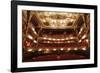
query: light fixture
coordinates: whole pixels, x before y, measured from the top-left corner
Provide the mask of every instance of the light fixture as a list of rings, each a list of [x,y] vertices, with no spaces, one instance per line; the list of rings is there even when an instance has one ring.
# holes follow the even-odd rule
[[[83,35],[81,39],[85,39],[87,35],[85,35],[87,34]]]
[[[70,37],[70,39],[74,39],[74,37]]]
[[[37,43],[37,41],[35,40],[32,42]]]
[[[47,39],[45,36],[43,39]]]
[[[59,49],[62,51],[65,49],[63,48]]]
[[[32,27],[32,30],[35,31],[34,27]]]
[[[32,31],[36,34],[37,34],[34,28],[35,27],[32,27]]]
[[[70,51],[71,49],[72,48],[67,48],[67,51]]]
[[[47,48],[45,51],[45,53],[49,53],[49,49]]]
[[[75,51],[79,49],[78,48],[74,48]]]
[[[27,36],[27,37],[32,40],[33,40],[33,37],[30,35]]]
[[[37,50],[39,51],[39,52],[43,50],[41,48]]]
[[[66,39],[61,39],[62,41]]]
[[[77,42],[81,43],[83,41],[81,39]]]
[[[54,51],[56,51],[55,47],[53,50]]]
[[[70,43],[70,41],[67,41],[67,43]]]
[[[64,38],[67,40],[68,40],[68,38]]]
[[[49,51],[48,47],[46,50],[47,51]]]
[[[61,39],[56,39],[59,41]]]
[[[57,39],[52,39],[54,41]]]
[[[50,38],[48,38],[48,40],[53,40]]]
[[[47,41],[47,43],[50,43],[50,41]]]
[[[89,40],[88,39],[85,40],[88,44]]]
[[[84,47],[81,49],[85,51],[87,49]]]
[[[81,31],[82,33],[83,28],[81,28],[79,34],[81,34]]]
[[[31,49],[26,50],[29,52],[30,52],[33,50]]]

